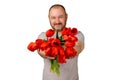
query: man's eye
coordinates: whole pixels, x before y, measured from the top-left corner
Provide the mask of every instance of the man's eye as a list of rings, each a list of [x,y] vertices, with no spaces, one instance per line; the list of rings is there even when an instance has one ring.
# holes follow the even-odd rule
[[[55,17],[51,17],[51,19],[55,19]]]
[[[58,17],[61,18],[63,18],[63,16]]]

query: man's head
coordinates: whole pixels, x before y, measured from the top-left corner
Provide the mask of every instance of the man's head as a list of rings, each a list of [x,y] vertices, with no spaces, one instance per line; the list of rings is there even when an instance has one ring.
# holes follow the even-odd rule
[[[51,27],[56,30],[57,30],[61,31],[66,25],[67,17],[68,17],[65,9],[62,5],[58,4],[54,4],[56,5],[51,6],[49,10],[49,15],[48,15]]]

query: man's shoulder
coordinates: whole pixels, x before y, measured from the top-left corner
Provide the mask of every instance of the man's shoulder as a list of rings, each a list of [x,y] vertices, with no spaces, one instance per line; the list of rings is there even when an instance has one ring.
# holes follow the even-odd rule
[[[78,40],[84,41],[84,36],[82,32],[80,31],[77,32],[79,33],[75,36],[79,39]]]
[[[78,35],[84,36],[82,32],[80,31],[78,31]]]
[[[45,34],[45,32],[41,32],[40,35]]]
[[[38,36],[38,38],[44,39],[45,37],[46,39],[46,33],[45,32],[41,32]]]

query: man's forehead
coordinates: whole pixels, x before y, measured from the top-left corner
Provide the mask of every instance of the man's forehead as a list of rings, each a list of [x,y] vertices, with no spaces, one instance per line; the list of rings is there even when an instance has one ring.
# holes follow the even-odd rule
[[[50,12],[53,10],[63,10],[64,12],[64,9],[62,7],[58,6],[51,8]]]

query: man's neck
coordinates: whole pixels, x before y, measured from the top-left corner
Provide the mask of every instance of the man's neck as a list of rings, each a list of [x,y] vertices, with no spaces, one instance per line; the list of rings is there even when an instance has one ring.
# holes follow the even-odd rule
[[[62,36],[61,35],[61,31],[58,31],[58,37]],[[56,32],[57,34],[57,31]]]

